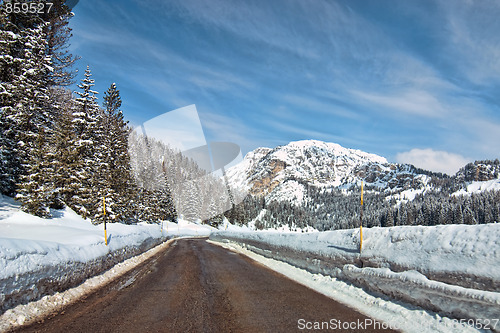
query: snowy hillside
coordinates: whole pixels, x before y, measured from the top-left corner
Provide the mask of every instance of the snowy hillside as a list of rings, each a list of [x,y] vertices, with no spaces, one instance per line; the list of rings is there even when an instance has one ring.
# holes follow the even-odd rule
[[[465,188],[453,193],[453,195],[466,195],[470,196],[471,194],[476,193],[474,194],[481,193],[487,191],[499,191],[500,189],[500,178],[496,178],[498,179],[494,179],[485,181],[474,181],[466,184]]]
[[[483,161],[476,161],[473,163],[469,163],[459,170],[455,176],[458,180],[466,182],[483,181],[487,181],[500,178],[500,161],[497,159],[493,161],[489,160]]]
[[[310,227],[320,231],[352,228],[359,225],[361,181],[364,185],[363,224],[368,227],[406,225],[483,224],[499,221],[500,211],[499,201],[500,195],[500,162],[488,160],[469,163],[454,176],[423,170],[408,164],[391,163],[382,157],[357,150],[344,148],[337,144],[311,140],[290,143],[273,149],[261,148],[247,154],[243,162],[231,168],[227,173],[231,183],[244,188],[252,195],[247,196],[240,210],[236,209],[226,216],[235,224],[251,224],[258,229],[275,229],[302,230]]]
[[[248,190],[253,194],[264,195],[273,200],[282,200],[301,201],[305,196],[305,190],[304,184],[320,187],[349,187],[353,185],[358,185],[362,179],[368,186],[374,186],[381,189],[398,187],[402,188],[410,183],[416,187],[423,185],[426,176],[416,174],[412,166],[389,163],[384,157],[353,149],[345,148],[337,144],[313,140],[305,140],[290,143],[273,149],[261,148],[247,154],[241,163],[229,169],[227,173],[231,183]]]

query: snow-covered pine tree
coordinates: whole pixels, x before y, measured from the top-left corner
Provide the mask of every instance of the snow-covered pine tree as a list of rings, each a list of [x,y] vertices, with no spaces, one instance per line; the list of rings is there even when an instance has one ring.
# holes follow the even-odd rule
[[[127,220],[133,216],[134,204],[134,199],[137,195],[137,189],[133,177],[128,150],[128,138],[130,130],[121,110],[121,96],[114,82],[105,93],[103,99],[103,105],[105,113],[103,117],[108,134],[104,137],[106,149],[106,153],[104,156],[106,168],[105,175],[107,186],[104,190],[104,194],[109,202],[109,206],[113,211],[113,216],[123,220]]]
[[[17,160],[17,156],[14,152],[14,147],[15,145],[11,139],[5,135],[8,129],[8,125],[6,123],[6,119],[3,118],[3,113],[0,109],[0,193],[9,196],[14,196],[15,192],[16,176],[18,174],[15,170],[19,164]]]
[[[110,87],[108,89],[104,94],[103,101],[103,106],[107,114],[107,115],[112,116],[116,115],[119,113],[121,114],[120,108],[122,104],[120,93],[116,86],[116,83],[112,83]],[[121,120],[123,121],[123,117],[121,117],[122,119]]]
[[[48,95],[49,82],[48,78],[51,70],[51,59],[45,55],[46,41],[42,28],[28,30],[25,44],[28,48],[22,74],[18,86],[20,98],[15,108],[18,121],[18,130],[22,132],[19,143],[24,142],[19,148],[19,155],[22,161],[23,172],[19,180],[18,196],[25,210],[36,215],[46,217],[50,216],[48,208],[53,189],[52,181],[53,175],[53,170],[50,165],[48,154],[50,150],[49,145],[54,120]]]
[[[84,77],[78,87],[82,91],[74,91],[79,97],[75,99],[76,106],[73,112],[72,124],[73,124],[74,137],[70,144],[76,148],[79,158],[73,167],[72,174],[79,183],[78,187],[72,189],[73,195],[70,206],[85,218],[89,217],[93,218],[99,207],[102,198],[96,197],[96,190],[99,180],[98,167],[102,162],[102,152],[99,147],[103,133],[98,127],[101,115],[101,111],[96,101],[96,96],[97,92],[92,90],[94,83],[89,66],[87,66]]]
[[[52,78],[61,67],[61,62],[65,62],[64,69],[72,65],[74,58],[63,50],[68,44],[70,32],[66,25],[71,15],[63,1],[55,1],[50,13],[45,14],[16,12],[7,13],[4,3],[0,4],[0,142],[1,149],[0,158],[0,191],[4,194],[14,196],[19,189],[19,195],[27,200],[30,194],[37,188],[46,192],[45,197],[52,191],[49,186],[51,174],[34,175],[35,169],[40,169],[36,165],[42,151],[50,156],[52,150],[47,147],[52,133],[52,124],[55,119],[52,108],[53,104],[49,100],[52,94],[46,89],[57,83]],[[38,178],[38,186],[27,178]],[[32,184],[25,188],[23,182]],[[38,141],[37,135],[45,136]],[[50,168],[43,171],[48,173]],[[43,203],[44,207],[49,203]]]
[[[16,97],[17,79],[21,72],[21,66],[23,62],[23,54],[24,46],[21,40],[20,29],[15,25],[10,22],[9,17],[3,7],[6,4],[0,4],[0,111],[0,192],[10,196],[14,196],[16,191],[16,185],[19,181],[19,176],[21,173],[21,163],[17,151],[16,138],[17,134],[14,120],[11,115],[15,113],[14,107],[17,105]]]
[[[2,58],[10,62],[9,68],[2,73],[2,88],[4,92],[2,100],[2,124],[4,128],[2,144],[9,145],[8,153],[18,163],[10,166],[11,179],[17,181],[16,193],[25,211],[42,216],[48,216],[47,203],[39,198],[50,196],[51,189],[49,169],[41,167],[41,159],[47,158],[41,155],[48,152],[47,137],[51,135],[51,129],[53,121],[51,113],[48,92],[48,75],[51,70],[51,58],[46,56],[46,41],[42,28],[21,28],[7,21],[2,16],[2,21],[6,23],[3,27],[2,35],[7,37],[6,42],[2,47],[4,52]],[[38,136],[43,136],[39,141]]]
[[[42,26],[47,44],[46,54],[52,58],[53,70],[48,77],[52,85],[65,86],[72,84],[76,73],[70,69],[78,58],[74,56],[68,51],[69,41],[72,35],[69,26],[69,19],[74,16],[69,7],[66,5],[64,0],[37,0],[37,4],[51,2],[50,11],[31,13],[33,12],[26,13],[22,11],[16,12],[11,10],[8,15],[5,9],[5,2],[0,5],[0,11],[4,13],[9,22],[21,29],[32,29]]]
[[[394,225],[394,216],[392,210],[389,208],[387,212],[386,226],[389,227],[393,227]]]
[[[13,32],[0,29],[0,193],[11,196],[15,195],[15,189],[20,171],[20,164],[15,153],[15,144],[13,132],[14,128],[11,119],[9,118],[10,110],[15,104],[13,93],[13,83],[16,65],[16,57],[11,54],[13,48],[18,36]],[[5,15],[0,12],[0,26],[6,25]]]
[[[75,104],[71,92],[63,89],[58,89],[52,92],[53,100],[57,113],[51,145],[53,150],[51,157],[54,169],[54,194],[51,200],[51,205],[55,208],[62,208],[64,205],[75,206],[72,204],[74,192],[78,190],[81,185],[80,179],[76,172],[81,166],[81,161],[77,148],[74,144],[76,141],[76,134],[73,127],[73,112],[75,108]]]
[[[50,75],[50,81],[53,86],[67,86],[74,83],[74,79],[76,75],[76,71],[72,71],[71,68],[79,58],[71,54],[68,49],[69,45],[69,41],[72,36],[72,30],[69,26],[69,21],[73,14],[68,6],[66,5],[64,0],[47,0],[53,4],[49,13],[43,13],[41,17],[47,24],[43,27],[47,37],[47,53],[52,59],[53,70]]]
[[[41,217],[51,217],[49,208],[54,189],[52,176],[54,173],[53,165],[50,160],[49,155],[50,148],[47,141],[49,138],[44,133],[43,128],[41,128],[39,133],[35,137],[35,143],[30,145],[32,151],[29,158],[29,165],[26,166],[27,174],[21,176],[21,181],[18,192],[17,197],[22,204],[23,210],[31,214]]]

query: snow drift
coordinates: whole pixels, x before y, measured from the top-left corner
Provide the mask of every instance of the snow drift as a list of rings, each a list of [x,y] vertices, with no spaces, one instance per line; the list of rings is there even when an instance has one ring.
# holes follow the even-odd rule
[[[201,235],[210,233],[209,228],[183,221],[179,223],[164,222],[163,228],[158,224],[147,224],[129,225],[114,223],[107,223],[108,246],[104,242],[103,225],[94,225],[89,221],[83,219],[67,207],[64,211],[53,211],[55,217],[51,219],[43,219],[21,212],[17,203],[10,198],[0,197],[0,268],[0,313],[17,305],[22,304],[62,291],[80,284],[88,278],[101,273],[118,263],[148,250],[175,235]]]
[[[452,225],[428,227],[414,226],[364,229],[363,251],[359,254],[359,230],[355,229],[324,232],[307,233],[247,232],[235,229],[223,232],[212,233],[210,239],[222,242],[236,242],[255,252],[265,256],[286,262],[314,273],[326,274],[345,280],[374,292],[383,294],[427,309],[444,313],[459,318],[500,318],[500,268],[498,264],[500,260],[500,224],[488,224],[486,225]]]

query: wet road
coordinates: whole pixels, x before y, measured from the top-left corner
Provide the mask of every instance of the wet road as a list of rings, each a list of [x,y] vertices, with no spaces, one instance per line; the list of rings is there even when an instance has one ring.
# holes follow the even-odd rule
[[[319,332],[324,330],[314,330],[316,322],[326,322],[322,326],[330,332],[370,332],[370,330],[344,330],[339,328],[339,322],[364,322],[369,318],[349,308],[285,277],[244,256],[209,243],[202,239],[178,239],[168,248],[98,291],[37,324],[22,329],[23,332],[253,332]]]

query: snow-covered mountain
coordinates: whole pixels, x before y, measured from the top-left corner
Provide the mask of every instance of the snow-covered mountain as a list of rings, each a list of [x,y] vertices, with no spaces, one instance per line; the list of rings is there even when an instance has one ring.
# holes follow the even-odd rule
[[[418,172],[413,166],[390,163],[383,157],[358,150],[346,148],[334,143],[330,143],[314,140],[305,140],[293,142],[273,149],[267,148],[259,148],[247,154],[241,163],[231,168],[227,172],[230,182],[240,188],[244,188],[254,195],[264,195],[270,199],[298,201],[302,201],[306,191],[306,185],[318,187],[339,187],[347,189],[360,184],[362,179],[367,186],[371,186],[380,190],[399,188],[420,188],[428,182],[428,176]]]
[[[500,190],[500,161],[497,159],[493,161],[476,161],[468,164],[459,170],[455,176],[455,179],[459,182],[464,183],[464,187],[452,194],[455,195],[469,195],[473,193],[478,193],[486,191],[496,191]]]
[[[472,163],[469,163],[459,170],[455,176],[457,180],[467,182],[488,181],[498,179],[500,175],[500,162],[497,158],[495,161],[476,161]]]

